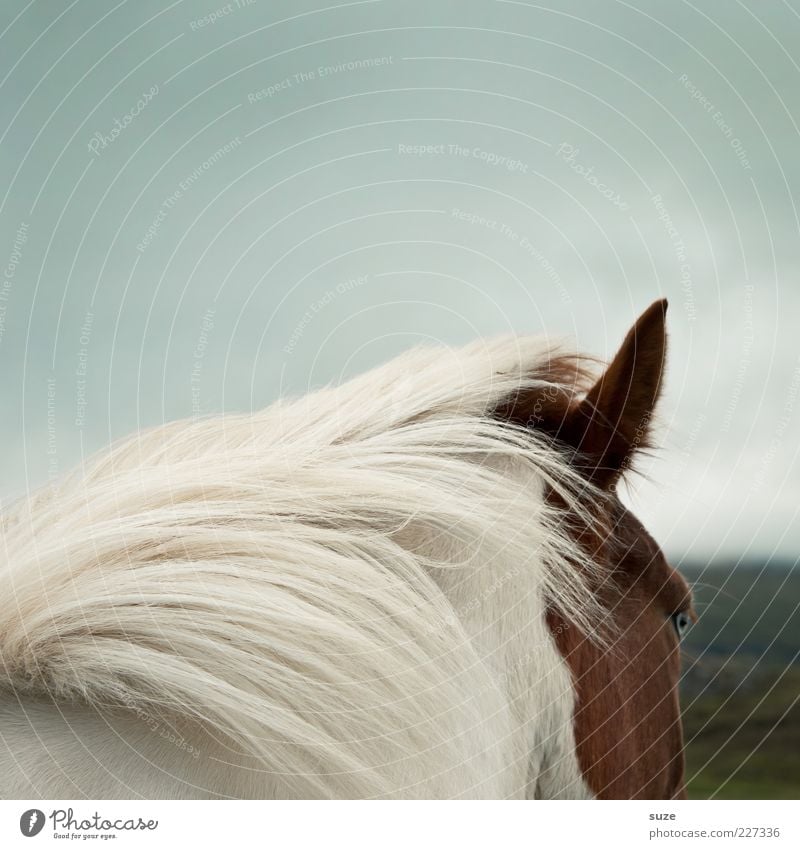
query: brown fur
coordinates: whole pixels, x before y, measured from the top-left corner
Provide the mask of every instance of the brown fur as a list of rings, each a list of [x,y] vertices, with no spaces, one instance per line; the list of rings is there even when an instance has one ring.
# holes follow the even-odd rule
[[[578,760],[589,786],[599,798],[681,798],[684,794],[683,740],[677,689],[680,667],[679,643],[671,619],[673,613],[690,609],[690,590],[680,574],[669,566],[657,544],[630,512],[617,502],[612,509],[616,514],[612,538],[600,541],[602,558],[612,569],[607,585],[598,589],[617,626],[608,647],[602,647],[573,627],[566,628],[558,614],[552,611],[547,616],[559,649],[571,668],[576,689],[575,729]]]
[[[679,646],[671,616],[686,609],[693,618],[690,590],[681,576],[669,566],[659,547],[633,515],[618,501],[614,489],[638,450],[649,445],[650,421],[660,393],[666,350],[666,301],[658,301],[648,308],[630,330],[620,350],[603,374],[594,383],[583,361],[568,357],[553,359],[542,390],[521,392],[498,408],[495,414],[516,424],[541,430],[571,455],[574,464],[592,485],[606,491],[606,497],[593,498],[591,505],[599,521],[591,530],[565,513],[565,523],[588,552],[607,567],[608,579],[595,589],[614,619],[603,646],[583,634],[553,610],[547,616],[558,646],[572,672],[576,691],[575,733],[578,761],[589,786],[599,798],[680,798],[685,796],[683,742],[677,687],[680,670]],[[564,506],[553,492],[549,494],[551,502]]]

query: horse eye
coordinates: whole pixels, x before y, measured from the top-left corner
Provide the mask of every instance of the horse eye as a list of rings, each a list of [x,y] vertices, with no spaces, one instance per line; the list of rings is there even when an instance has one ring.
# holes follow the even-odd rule
[[[672,619],[675,630],[679,638],[683,636],[689,628],[691,621],[687,612],[683,611],[673,614]]]

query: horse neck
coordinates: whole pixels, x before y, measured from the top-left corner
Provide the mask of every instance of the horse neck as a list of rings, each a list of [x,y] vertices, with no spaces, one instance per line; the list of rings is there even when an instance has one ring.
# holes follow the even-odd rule
[[[466,554],[462,551],[434,552],[438,561],[446,560],[459,566],[452,569],[438,569],[432,576],[446,597],[500,697],[507,722],[510,795],[532,798],[587,797],[591,795],[583,779],[576,756],[573,723],[575,694],[570,671],[547,624],[547,606],[542,589],[545,565],[533,555],[526,563],[514,562],[507,558],[482,558],[479,549]]]

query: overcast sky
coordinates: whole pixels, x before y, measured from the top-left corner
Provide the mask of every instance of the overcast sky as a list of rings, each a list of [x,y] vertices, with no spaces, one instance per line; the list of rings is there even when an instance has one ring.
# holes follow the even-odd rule
[[[746,2],[456,2],[380,0],[325,6],[324,0],[283,2],[35,2],[4,0],[0,10],[0,357],[2,368],[2,497],[16,496],[70,469],[81,457],[134,429],[193,414],[258,408],[281,395],[343,379],[422,341],[457,345],[480,336],[516,331],[571,338],[580,350],[610,356],[636,315],[657,297],[669,297],[670,359],[660,430],[662,449],[628,497],[670,554],[707,558],[798,554],[800,487],[800,221],[795,199],[800,185],[800,14],[796,4]]]

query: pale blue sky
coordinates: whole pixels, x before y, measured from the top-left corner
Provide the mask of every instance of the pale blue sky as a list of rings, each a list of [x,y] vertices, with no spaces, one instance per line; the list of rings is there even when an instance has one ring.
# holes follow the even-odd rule
[[[662,412],[662,452],[629,497],[670,553],[696,556],[798,554],[800,488],[800,288],[799,168],[800,10],[797,3],[519,2],[263,2],[5,2],[0,11],[0,359],[3,376],[3,497],[18,494],[70,469],[82,456],[131,430],[199,412],[246,410],[358,372],[424,340],[454,344],[511,330],[571,337],[586,351],[609,356],[638,312],[662,294],[670,298],[671,362]]]

